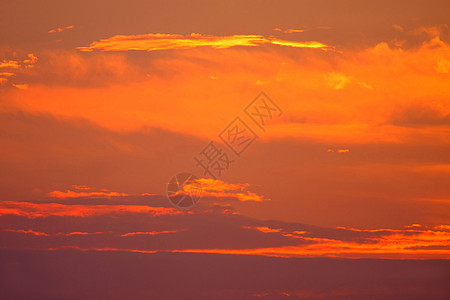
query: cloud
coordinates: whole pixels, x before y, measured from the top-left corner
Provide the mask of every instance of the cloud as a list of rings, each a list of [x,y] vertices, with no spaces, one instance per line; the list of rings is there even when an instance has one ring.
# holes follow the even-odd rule
[[[283,231],[280,229],[276,229],[265,226],[255,227],[248,226],[244,226],[244,228],[248,229],[255,230],[265,233],[277,233]]]
[[[245,35],[217,36],[205,35],[194,33],[190,35],[168,34],[156,33],[158,34],[134,35],[118,35],[92,43],[86,47],[76,47],[82,51],[89,52],[94,50],[111,51],[126,51],[133,50],[150,51],[174,49],[190,49],[200,47],[210,47],[218,49],[228,48],[238,46],[253,47],[265,44],[270,44],[298,48],[308,48],[325,49],[329,47],[322,43],[314,41],[306,42],[286,41],[273,38],[267,38],[261,35]]]
[[[351,151],[348,149],[335,149],[337,150],[331,149],[327,149],[327,152],[332,152],[343,153],[347,153]]]
[[[183,231],[185,231],[188,229],[181,229],[179,230],[171,230],[159,231],[141,232],[131,232],[122,234],[121,236],[126,236],[143,235],[155,235],[164,234],[175,233]]]
[[[65,236],[94,235],[98,235],[103,233],[101,232],[69,232],[47,233],[38,231],[30,230],[32,229],[27,230],[19,229],[2,229],[5,231],[20,233],[26,234],[30,234],[36,236],[44,236],[48,237],[53,236]]]
[[[294,33],[301,33],[305,31],[306,30],[300,29],[289,29],[283,30],[279,28],[275,28],[272,30],[277,31],[289,34]]]
[[[84,217],[114,213],[120,214],[123,213],[129,213],[146,214],[154,216],[176,214],[182,214],[183,212],[171,208],[155,207],[140,205],[66,205],[55,203],[39,203],[8,201],[2,201],[0,204],[0,215],[10,215],[25,216],[29,218],[36,218],[54,216],[61,216]]]
[[[218,180],[203,178],[197,180],[201,185],[203,190],[202,197],[225,198],[229,198],[236,199],[243,202],[250,201],[260,202],[270,200],[261,195],[248,191],[244,191],[251,185],[247,183],[241,184],[233,184],[225,182],[221,180]]]
[[[30,53],[26,56],[29,57],[21,61],[19,60],[8,60],[4,59],[3,61],[0,61],[0,68],[8,68],[15,69],[24,68],[24,69],[32,67],[38,60],[38,58],[32,53]],[[13,73],[0,73],[3,74],[8,74],[5,76],[11,76],[15,74]]]
[[[73,25],[69,25],[71,26],[62,27],[54,29],[49,30],[48,33],[57,33],[67,30],[72,29],[76,26]]]
[[[359,85],[362,87],[366,88],[370,90],[371,90],[375,89],[370,85],[364,82],[358,82],[358,86]]]
[[[437,73],[442,74],[448,74],[450,70],[450,60],[448,60],[444,58],[440,58],[437,62],[437,66],[434,67]]]
[[[6,77],[10,77],[15,75],[14,73],[8,72],[0,72],[0,77],[3,77],[1,76]]]
[[[105,185],[116,191],[137,195],[147,192],[163,194],[164,183],[182,166],[186,169],[192,166],[192,156],[201,149],[204,139],[213,137],[260,92],[252,83],[262,79],[269,94],[292,118],[274,123],[259,140],[261,146],[256,147],[229,172],[228,182],[258,182],[264,186],[264,190],[249,187],[250,191],[275,200],[256,204],[261,209],[247,208],[247,212],[269,218],[278,201],[290,209],[279,209],[281,215],[310,223],[323,222],[327,224],[350,218],[350,222],[404,224],[428,221],[421,219],[432,215],[436,222],[442,222],[448,214],[443,202],[433,203],[414,199],[449,199],[445,183],[448,179],[448,172],[416,171],[404,167],[408,163],[415,166],[448,164],[448,126],[400,126],[392,121],[394,111],[400,115],[412,103],[422,103],[433,108],[439,117],[449,115],[447,78],[434,69],[438,58],[447,57],[448,45],[424,43],[415,48],[396,47],[388,42],[355,50],[345,49],[340,53],[281,47],[235,47],[218,51],[209,47],[201,47],[188,51],[137,53],[60,51],[38,52],[39,60],[26,78],[17,77],[16,81],[29,83],[28,91],[12,89],[2,94],[2,107],[9,111],[24,111],[26,115],[52,117],[56,120],[31,117],[25,122],[21,116],[11,114],[2,117],[2,150],[3,188],[9,197],[19,200],[24,190],[21,184],[6,174],[13,173],[35,184],[22,199],[37,198],[30,190],[40,188],[46,192],[55,190],[64,191],[73,183],[84,183],[95,186]],[[329,87],[324,77],[331,73],[343,74],[353,81],[337,92]],[[334,206],[339,201],[343,201],[358,212],[349,216]],[[326,155],[328,149],[351,149],[351,155]],[[400,212],[399,218],[388,218],[381,213],[386,210]],[[222,202],[233,201],[233,206],[248,206],[252,203],[221,198]],[[165,134],[147,135],[155,127],[160,127]],[[366,82],[375,88],[371,90],[359,87],[358,82]],[[434,211],[421,217],[419,213],[422,209]],[[182,133],[171,138],[167,137],[169,131]],[[300,177],[298,189],[292,178]],[[50,182],[60,183],[65,183],[49,187]],[[360,217],[377,214],[378,218]],[[406,187],[413,182],[415,189]],[[218,80],[209,79],[212,73]],[[305,120],[296,123],[289,120]],[[145,182],[153,188],[145,188]]]
[[[77,192],[69,190],[64,191],[66,192],[60,191],[53,191],[48,194],[51,198],[52,197],[63,199],[70,198],[89,197],[106,197],[104,198],[120,197],[129,196],[125,193],[111,192]]]
[[[210,178],[201,178],[197,180],[202,186],[204,190],[211,191],[219,192],[226,191],[242,191],[250,186],[250,184],[246,183],[241,184],[243,183],[234,184],[225,182],[226,181],[212,179]]]
[[[393,28],[399,31],[404,31],[404,28],[401,26],[397,24],[392,25]]]
[[[160,251],[202,253],[235,254],[247,254],[284,257],[315,256],[360,258],[366,257],[379,258],[450,258],[450,225],[421,226],[407,227],[403,229],[384,228],[380,229],[336,228],[324,228],[296,223],[258,220],[237,214],[222,214],[222,211],[199,208],[190,212],[168,208],[139,205],[90,205],[18,202],[2,201],[0,207],[1,240],[9,241],[8,247],[16,248],[57,249],[64,247],[75,247],[82,250],[93,249],[137,252]],[[220,239],[216,238],[220,231]]]
[[[345,86],[351,82],[351,79],[347,76],[344,74],[334,72],[327,74],[325,77],[328,83],[328,86],[335,90],[341,90],[345,88]]]
[[[27,90],[29,86],[28,84],[16,84],[12,83],[12,86],[16,87],[18,89],[23,90]]]
[[[2,60],[4,61],[0,62],[0,68],[12,68],[16,69],[20,67],[20,65],[18,61],[8,60]]]
[[[225,182],[225,181],[208,178],[201,178],[196,180],[190,184],[185,184],[182,189],[179,190],[170,197],[177,196],[181,194],[189,195],[193,193],[198,193],[200,196],[199,190],[199,186],[201,186],[201,199],[207,199],[212,198],[214,201],[219,200],[222,202],[225,200],[237,200],[243,202],[252,201],[256,202],[260,202],[270,200],[261,195],[245,190],[251,185],[247,183],[243,184],[233,184]]]
[[[438,106],[419,102],[420,103],[411,103],[397,108],[392,114],[391,121],[395,126],[416,127],[439,126],[450,125],[450,111],[445,113],[445,110]]]
[[[13,87],[22,90],[28,89],[29,85],[26,83],[15,83],[11,81],[11,79],[4,77],[11,77],[16,76],[19,74],[24,73],[33,68],[39,59],[33,53],[29,53],[25,59],[21,60],[6,60],[0,61],[0,69],[4,68],[9,72],[0,72],[0,84],[9,87]],[[17,55],[16,53],[13,53],[13,57]],[[9,85],[5,84],[9,82],[11,83]]]
[[[19,95],[13,93],[6,95],[12,106],[29,111],[49,113],[65,117],[81,116],[99,124],[118,131],[154,126],[181,131],[204,137],[215,134],[214,129],[223,126],[221,119],[209,117],[217,114],[217,108],[204,100],[214,94],[219,103],[231,103],[220,108],[222,114],[231,114],[234,107],[245,106],[247,99],[252,99],[260,87],[252,84],[256,82],[264,83],[264,89],[270,89],[294,119],[304,119],[303,124],[279,124],[266,133],[265,138],[286,136],[307,138],[323,141],[377,141],[396,142],[408,139],[415,134],[403,129],[389,127],[391,123],[388,118],[394,107],[408,101],[429,99],[443,105],[441,110],[445,110],[447,93],[445,76],[437,76],[435,69],[437,57],[446,57],[448,50],[447,43],[434,46],[426,42],[415,48],[399,48],[384,42],[364,49],[350,50],[341,53],[292,48],[287,49],[255,47],[250,51],[239,47],[218,51],[204,46],[177,56],[174,52],[144,55],[133,52],[122,53],[103,51],[95,51],[88,54],[61,51],[40,59],[39,68],[34,75],[26,78],[24,82],[29,84],[28,93]],[[59,103],[61,94],[65,94],[64,101],[70,109],[64,109]],[[250,84],[242,94],[239,87],[244,81]],[[190,100],[185,101],[178,97],[181,92]],[[174,103],[170,109],[160,103]],[[413,84],[417,89],[407,89],[408,83]],[[302,59],[292,59],[296,55],[301,55]],[[223,89],[229,90],[229,94],[224,94]],[[211,73],[217,80],[211,80]],[[344,91],[337,94],[334,90]]]
[[[84,185],[72,185],[72,188],[79,190],[91,190],[92,188],[88,186]]]
[[[313,242],[297,246],[290,246],[271,248],[231,249],[195,249],[173,250],[173,252],[208,253],[245,255],[260,255],[280,257],[321,256],[336,257],[359,258],[363,257],[404,258],[428,258],[437,257],[450,259],[450,233],[446,232],[429,230],[408,230],[402,231],[392,230],[392,234],[389,229],[387,233],[378,237],[368,238],[360,242],[348,242],[337,239],[309,237],[298,236],[297,238]],[[277,231],[264,228],[260,231],[275,234]],[[386,230],[376,230],[374,231],[354,230],[360,232],[386,232]]]

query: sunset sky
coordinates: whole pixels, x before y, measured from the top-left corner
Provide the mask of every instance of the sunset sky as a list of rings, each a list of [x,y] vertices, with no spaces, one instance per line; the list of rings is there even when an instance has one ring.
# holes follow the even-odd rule
[[[407,259],[412,264],[439,259],[447,266],[441,274],[429,265],[425,276],[436,284],[435,300],[446,294],[439,280],[450,279],[450,14],[450,2],[444,0],[372,1],[343,0],[147,1],[42,1],[0,1],[0,249],[4,252],[0,264],[9,266],[0,273],[3,279],[14,273],[18,280],[30,272],[21,273],[10,263],[25,264],[28,253],[53,254],[64,260],[81,254],[108,260],[113,255],[145,255],[148,265],[161,263],[157,255],[176,257],[192,254],[222,265],[225,253],[252,266],[249,257],[280,259],[272,268],[282,268],[283,259],[318,258],[379,259],[393,261]],[[255,288],[242,294],[202,294],[203,299],[353,299],[386,291],[380,286],[348,293],[335,286],[320,292],[285,286],[284,290]],[[167,184],[174,175],[185,172],[195,174],[204,191],[197,204],[187,210],[174,207],[167,197]],[[214,145],[229,163],[220,174],[208,174],[197,161],[208,146]],[[226,143],[232,128],[246,128],[239,151]],[[69,289],[53,295],[47,290],[40,295],[59,298],[70,294]],[[327,270],[335,261],[317,265]],[[160,297],[156,299],[178,299],[176,295]]]

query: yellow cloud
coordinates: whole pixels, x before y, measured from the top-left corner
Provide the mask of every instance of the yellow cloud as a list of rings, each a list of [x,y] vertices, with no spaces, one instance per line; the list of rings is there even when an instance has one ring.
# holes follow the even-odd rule
[[[203,178],[196,180],[202,185],[203,191],[202,196],[207,197],[226,198],[228,197],[237,199],[242,202],[249,201],[261,202],[262,201],[270,200],[261,195],[256,195],[258,194],[248,191],[244,191],[250,186],[248,183],[240,184],[233,184],[225,182],[221,180],[218,180]]]
[[[214,36],[192,33],[191,35],[165,34],[155,33],[157,34],[135,35],[118,35],[92,43],[86,47],[77,47],[78,50],[89,52],[94,50],[113,51],[125,51],[132,50],[151,51],[173,49],[190,49],[200,47],[210,47],[220,49],[238,46],[252,47],[265,44],[269,44],[299,48],[313,48],[324,49],[329,46],[316,41],[302,42],[280,40],[273,38],[267,38],[261,35],[243,35],[221,36]]]
[[[0,68],[19,68],[20,66],[18,61],[8,60],[2,60],[4,61],[0,62]]]
[[[342,90],[347,84],[351,82],[351,79],[347,76],[341,73],[337,73],[333,72],[332,73],[328,73],[325,77],[328,83],[328,86],[336,90]]]
[[[442,74],[448,74],[450,69],[450,61],[443,58],[442,58],[438,60],[437,64],[438,65],[433,68],[435,69],[437,73]]]

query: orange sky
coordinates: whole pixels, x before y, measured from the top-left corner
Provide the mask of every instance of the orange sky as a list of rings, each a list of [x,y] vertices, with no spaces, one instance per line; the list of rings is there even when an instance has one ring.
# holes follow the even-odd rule
[[[283,256],[322,256],[392,258],[450,258],[450,45],[448,17],[449,5],[446,1],[408,1],[365,3],[349,1],[284,1],[280,4],[232,1],[211,3],[174,1],[158,4],[154,1],[112,5],[99,0],[86,11],[84,1],[46,4],[2,3],[0,9],[0,233],[12,248],[55,249],[67,246],[82,249],[124,249],[132,251],[159,251],[252,254]],[[201,179],[205,191],[198,207],[186,212],[172,208],[165,197],[167,181],[178,172],[191,172]],[[206,177],[193,159],[212,140],[235,161],[216,181]],[[219,134],[238,116],[258,135],[256,141],[238,157],[221,141]],[[283,110],[281,116],[274,117],[262,131],[245,113],[244,108],[263,91]],[[214,236],[198,226],[209,226],[223,230],[226,242],[213,240],[197,246],[188,240]],[[114,216],[133,223],[128,229],[104,230],[104,223]],[[145,238],[167,239],[166,247],[143,247]],[[64,219],[91,220],[88,226],[67,226]],[[155,218],[155,229],[140,225],[141,217]],[[77,233],[98,233],[96,242],[90,236]],[[319,226],[311,231],[302,227]]]

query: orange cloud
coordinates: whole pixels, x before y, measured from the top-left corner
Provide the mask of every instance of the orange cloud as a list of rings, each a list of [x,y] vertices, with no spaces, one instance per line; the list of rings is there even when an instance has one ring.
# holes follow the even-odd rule
[[[33,218],[55,216],[61,216],[84,217],[114,213],[133,213],[148,214],[153,216],[182,214],[185,212],[176,210],[172,208],[157,207],[153,207],[141,205],[66,205],[54,203],[36,203],[26,202],[4,201],[0,203],[0,215],[14,215],[25,216],[29,218]]]
[[[37,236],[50,236],[50,235],[44,232],[40,232],[31,230],[24,230],[20,229],[16,230],[12,229],[4,229],[4,231],[15,232],[29,234]]]
[[[16,74],[9,72],[0,72],[0,76],[9,77],[13,76]]]
[[[448,60],[444,58],[440,58],[437,62],[437,64],[434,68],[438,74],[448,74],[450,71],[450,60]]]
[[[439,230],[450,230],[450,225],[441,225],[434,227],[434,229]]]
[[[8,60],[2,60],[4,61],[0,62],[0,68],[19,68],[20,66],[18,61]]]
[[[325,49],[329,47],[322,43],[314,41],[310,42],[303,42],[287,41],[270,38],[266,38],[261,35],[244,35],[222,36],[212,36],[193,33],[190,35],[168,34],[158,34],[134,35],[117,35],[107,39],[96,41],[85,47],[76,47],[80,50],[89,52],[94,50],[113,51],[121,51],[136,50],[151,51],[173,49],[190,49],[200,47],[210,47],[220,49],[238,46],[252,47],[265,44],[271,44],[290,47],[301,48],[312,48]]]
[[[100,248],[95,248],[93,247],[87,248],[76,246],[61,246],[59,247],[49,248],[45,250],[53,251],[71,249],[71,250],[88,251],[121,251],[137,253],[142,253],[151,254],[156,253],[161,251],[153,250],[144,250],[132,249],[112,248],[108,247]]]
[[[353,258],[371,257],[376,258],[409,258],[413,259],[430,258],[450,258],[450,232],[427,230],[404,230],[382,229],[369,230],[351,229],[351,230],[360,232],[385,233],[378,237],[366,238],[364,242],[347,242],[336,239],[298,236],[295,237],[313,243],[309,243],[296,246],[287,246],[272,248],[240,249],[198,249],[172,250],[176,252],[209,253],[259,255],[283,257],[310,256],[346,257]],[[243,227],[245,228],[258,230],[265,233],[272,233],[283,232],[283,229],[274,229],[267,227]],[[289,234],[282,234],[289,237],[294,237]],[[443,225],[438,228],[447,228]]]
[[[240,201],[254,201],[259,202],[269,200],[271,200],[261,195],[248,191],[243,191],[250,186],[248,183],[240,184],[233,184],[225,182],[221,180],[218,180],[203,178],[197,180],[202,186],[203,191],[202,193],[202,197],[213,197],[222,198],[229,197],[238,199]]]
[[[83,235],[93,235],[102,234],[102,232],[92,232],[94,233],[86,232],[71,232],[63,233],[61,232],[53,234],[31,230],[32,229],[28,230],[16,229],[18,230],[12,229],[4,229],[4,231],[15,232],[20,233],[31,234],[37,236],[64,236]]]
[[[399,31],[404,31],[404,28],[401,26],[397,24],[392,25],[393,28]]]
[[[335,149],[337,150],[331,149],[327,149],[327,152],[332,152],[343,153],[347,153],[351,151],[348,149]]]
[[[397,234],[386,234],[379,237],[369,239],[362,242],[346,242],[335,239],[307,237],[296,237],[309,242],[309,243],[293,246],[270,247],[264,248],[228,249],[211,248],[191,249],[181,249],[163,250],[167,252],[206,253],[224,254],[245,255],[257,255],[281,257],[335,257],[358,258],[388,258],[397,259],[401,258],[416,259],[428,259],[433,258],[450,259],[450,232],[434,231],[430,230],[418,231],[412,231],[408,230]],[[127,248],[82,248],[75,246],[67,246],[82,251],[88,250],[105,251],[124,251],[144,253],[152,253],[159,252],[159,250],[131,249]],[[124,234],[121,236],[144,235],[154,235],[164,233],[174,233],[179,231],[153,231],[151,232],[136,232]],[[269,227],[261,226],[263,227],[247,227],[266,233],[273,233],[275,234],[283,230],[273,229]],[[48,234],[26,231],[22,232],[45,236]],[[397,231],[395,230],[377,229],[372,231],[376,232],[385,231]],[[63,246],[49,250],[63,249],[67,247]]]
[[[204,46],[177,56],[171,52],[165,58],[155,58],[150,65],[135,65],[122,53],[105,53],[96,51],[87,56],[71,52],[54,54],[49,59],[55,68],[53,75],[58,84],[33,84],[25,91],[16,89],[5,94],[5,104],[8,108],[67,117],[80,117],[117,131],[138,130],[146,127],[155,126],[203,137],[211,137],[225,125],[218,115],[230,115],[236,112],[236,107],[244,107],[262,88],[255,83],[261,83],[293,118],[279,118],[261,139],[267,140],[280,137],[306,138],[322,142],[357,143],[380,142],[395,143],[436,140],[447,142],[448,131],[442,128],[432,128],[422,131],[400,127],[392,121],[392,114],[398,107],[410,105],[414,100],[437,108],[440,114],[445,115],[450,112],[448,101],[449,89],[447,74],[435,70],[440,59],[448,60],[449,46],[436,36],[416,48],[402,48],[386,42],[361,50],[347,50],[341,53],[334,52],[312,51],[308,53],[308,60],[293,59],[285,53],[288,49],[265,49],[261,47],[253,51],[236,47],[218,51]],[[222,103],[219,113],[216,106],[204,101],[214,94],[218,103]],[[186,38],[162,35],[158,40],[174,40]],[[120,49],[121,39],[134,41],[128,37],[116,38]],[[86,82],[87,88],[77,88],[79,82]],[[146,42],[150,37],[144,36],[135,39]],[[304,51],[290,47],[289,51]],[[246,88],[241,89],[242,83],[246,83]],[[60,103],[64,94],[64,106]],[[304,120],[301,124],[292,120]],[[97,69],[103,70],[99,76]],[[211,80],[211,74],[217,79]],[[186,95],[182,100],[180,94]]]
[[[248,183],[240,184],[232,184],[221,180],[217,180],[209,178],[201,178],[197,180],[202,186],[203,190],[220,191],[242,191],[250,186]]]
[[[91,187],[84,185],[72,185],[72,188],[80,190],[88,190],[92,189]]]
[[[333,72],[326,75],[325,78],[327,80],[329,87],[333,88],[331,89],[339,90],[343,89],[347,84],[351,82],[351,79],[347,76],[343,74]]]
[[[70,26],[63,27],[49,30],[48,33],[54,33],[61,32],[65,30],[73,29],[75,27],[74,25],[70,25]]]
[[[0,68],[4,68],[9,69],[10,72],[0,72],[0,84],[4,86],[7,82],[11,82],[9,86],[14,87],[20,90],[26,90],[30,86],[26,83],[15,83],[10,81],[12,80],[4,77],[12,77],[18,75],[15,73],[23,73],[30,69],[34,67],[38,59],[33,53],[27,54],[27,58],[21,61],[19,60],[6,60],[0,61]],[[13,55],[16,56],[16,54]]]
[[[293,33],[301,33],[305,31],[306,30],[298,29],[289,29],[283,30],[279,28],[275,28],[272,30],[277,31],[290,34]]]
[[[13,86],[21,90],[24,90],[28,89],[29,85],[27,84],[16,84],[12,83],[12,87]]]
[[[408,249],[408,247],[391,247],[384,245],[364,245],[353,243],[348,243],[336,241],[329,243],[321,243],[309,246],[290,246],[274,248],[242,249],[195,249],[173,250],[171,252],[207,253],[245,255],[259,255],[281,257],[292,257],[315,256],[335,257],[358,258],[389,258],[396,259],[400,258],[419,259],[435,258],[450,259],[450,250],[446,249]],[[398,242],[393,240],[392,243]],[[448,246],[448,243],[444,245]]]
[[[95,197],[93,198],[104,197],[109,198],[114,197],[127,196],[129,195],[125,193],[111,192],[77,192],[69,190],[64,191],[66,192],[60,191],[53,191],[48,194],[51,198],[52,197],[63,199],[69,198],[88,197]]]
[[[26,55],[29,57],[21,61],[19,60],[6,60],[0,61],[0,68],[10,68],[14,69],[25,68],[29,68],[33,65],[38,61],[38,57],[33,54],[34,53],[30,53]],[[3,72],[1,73],[0,74],[3,76],[12,76],[16,74],[9,72]]]
[[[268,43],[276,45],[289,47],[298,48],[309,48],[326,50],[326,49],[330,47],[322,43],[316,41],[306,42],[302,42],[288,41],[276,39],[271,39]]]
[[[265,226],[258,227],[244,226],[243,228],[255,230],[265,233],[271,233],[280,232],[283,230],[281,229],[276,229]]]
[[[197,193],[199,190],[197,183],[201,185],[201,197],[227,198],[231,198],[236,199],[243,202],[248,201],[252,201],[259,202],[269,200],[271,200],[261,195],[248,191],[243,191],[250,186],[248,183],[242,184],[233,184],[218,180],[206,178],[201,178],[196,180],[194,184],[188,184],[184,185],[182,190],[179,190],[170,197],[177,196],[181,194],[185,194],[189,195],[193,193]]]
[[[131,232],[120,235],[122,236],[126,236],[143,235],[157,235],[161,234],[176,233],[188,230],[186,229],[182,229],[180,230],[174,230],[160,231],[142,232]]]

